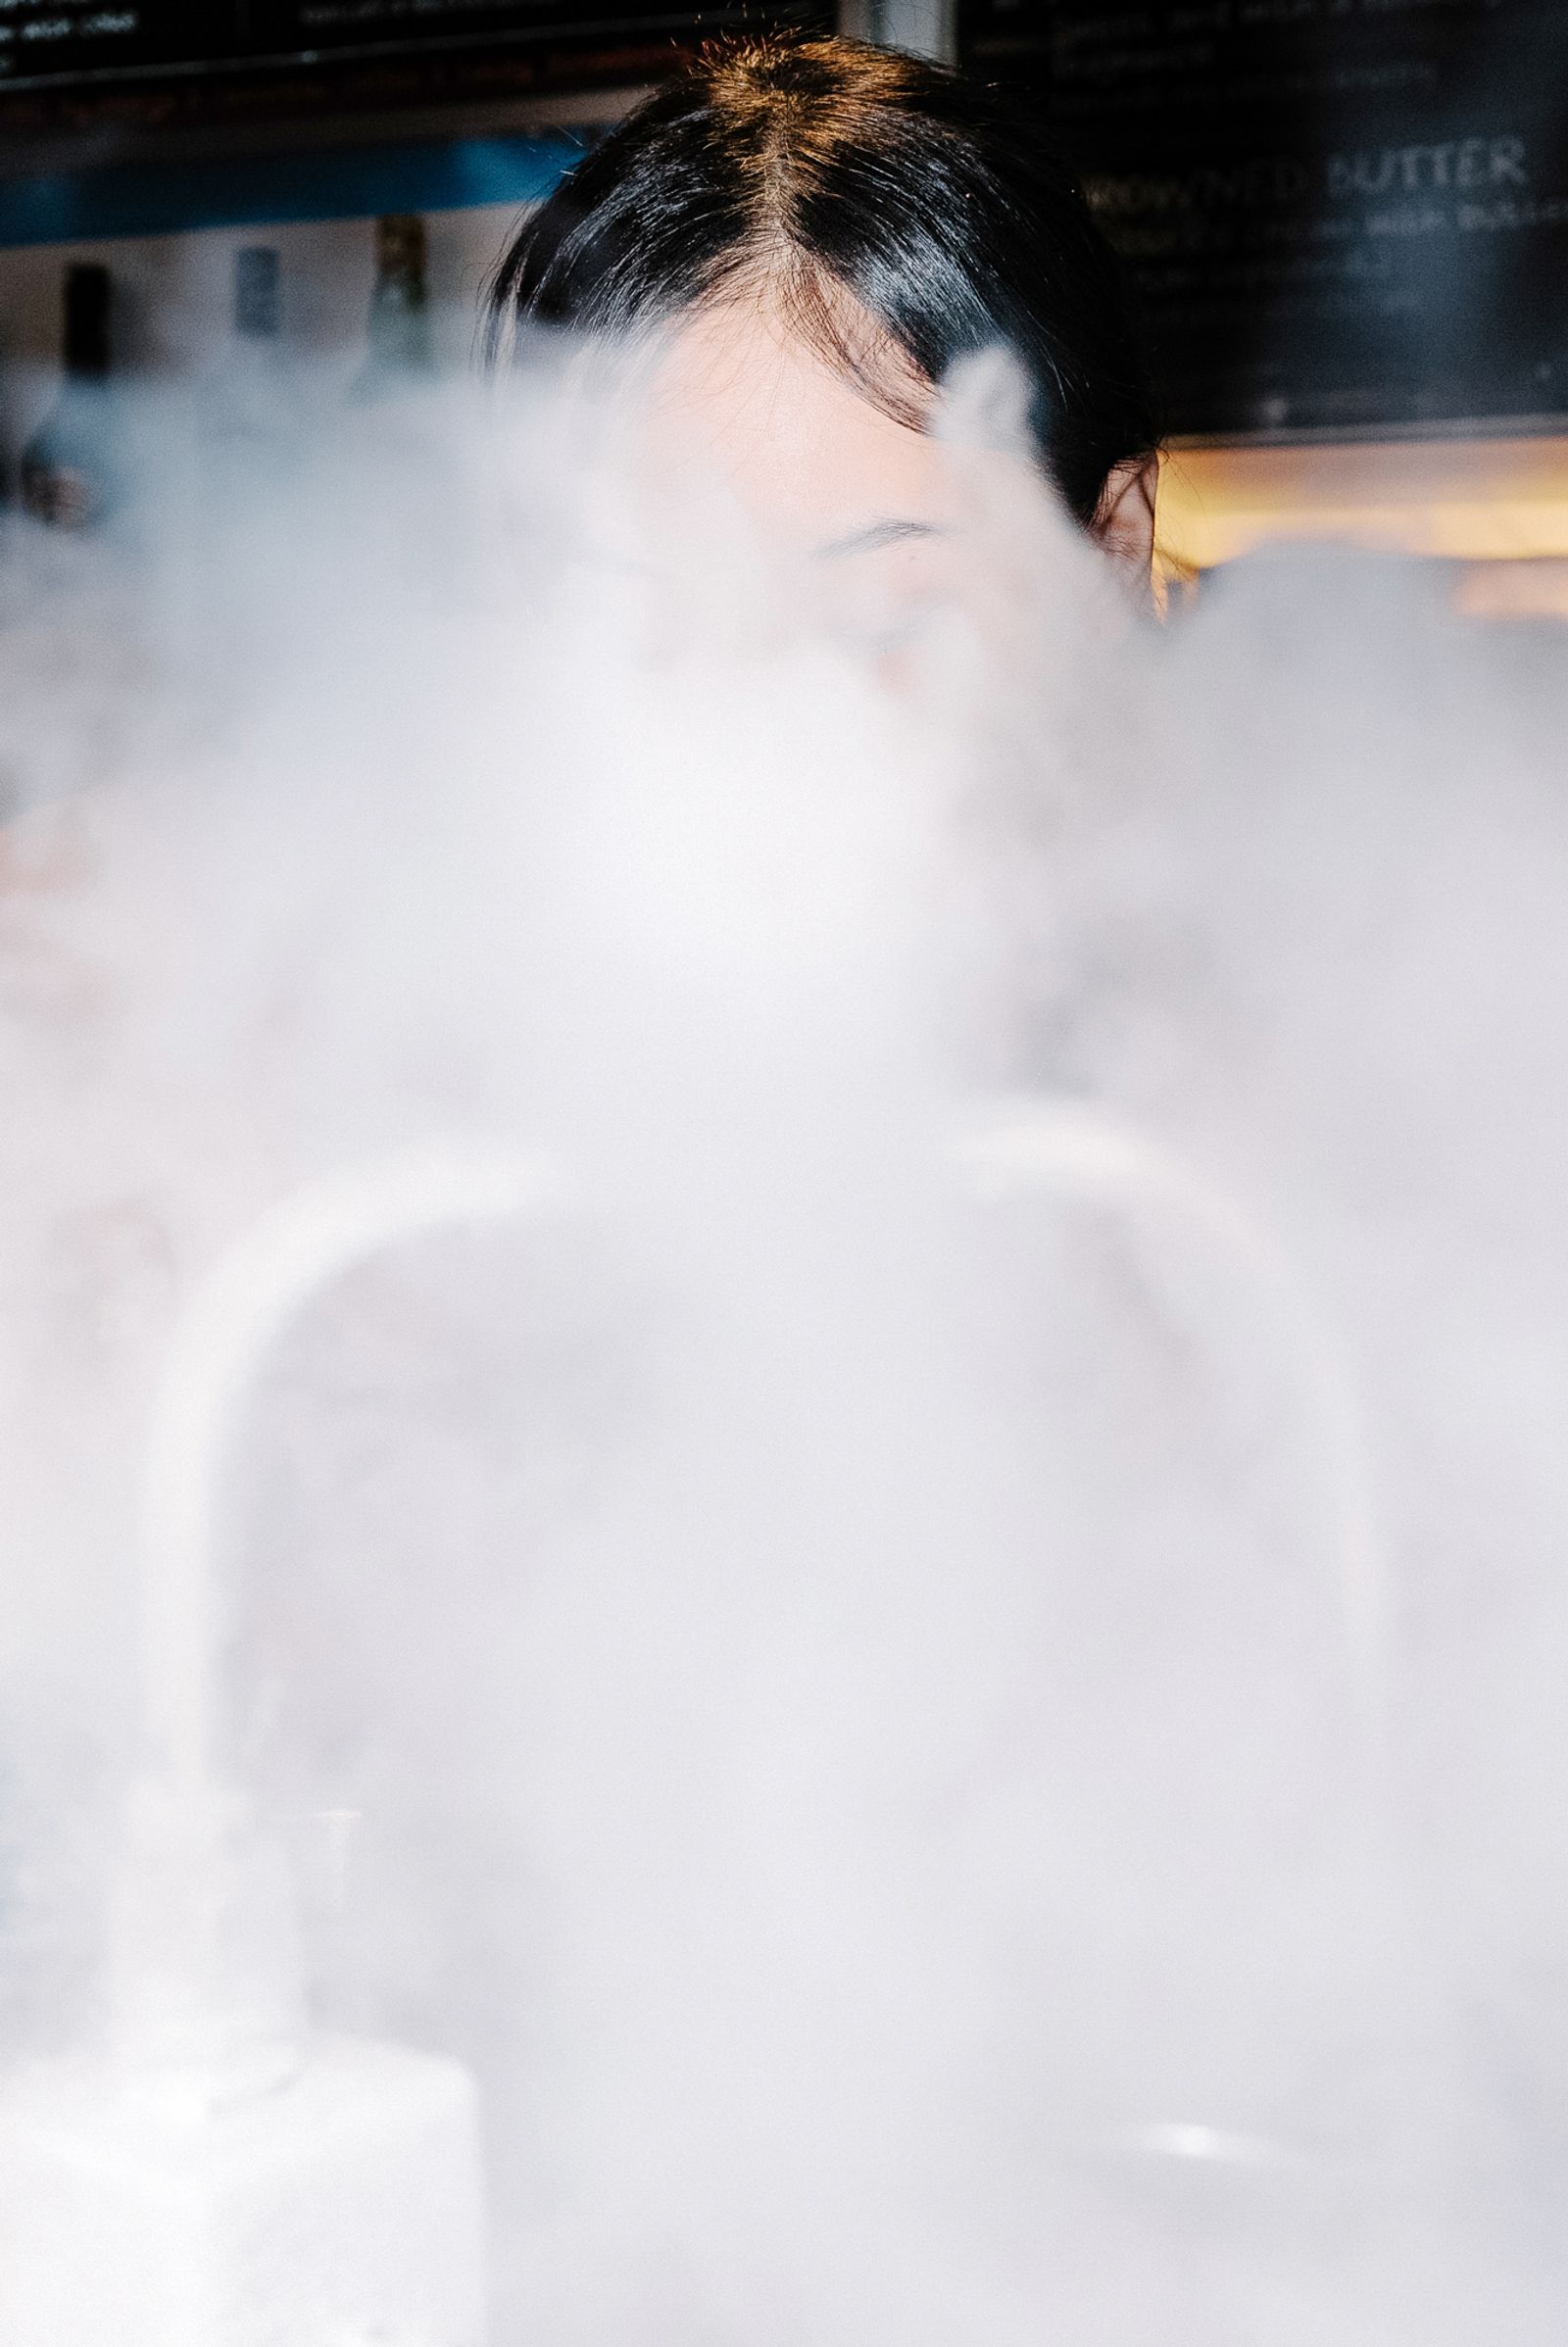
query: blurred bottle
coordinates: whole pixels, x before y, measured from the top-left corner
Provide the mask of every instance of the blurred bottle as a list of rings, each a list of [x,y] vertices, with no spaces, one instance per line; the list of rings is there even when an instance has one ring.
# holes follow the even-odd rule
[[[435,377],[426,275],[427,251],[424,221],[418,215],[382,216],[376,222],[376,276],[369,309],[367,357],[350,393],[356,403],[369,403],[417,389]]]
[[[6,518],[16,499],[18,485],[11,456],[11,416],[9,411],[9,349],[0,341],[0,524]]]
[[[20,501],[26,512],[42,523],[65,529],[88,528],[108,514],[114,503],[116,474],[110,325],[113,279],[103,265],[75,263],[66,269],[64,280],[63,386],[52,409],[24,447],[19,466]]]
[[[246,469],[267,466],[284,455],[303,427],[302,390],[281,337],[281,278],[279,255],[273,247],[249,246],[234,253],[232,333],[229,346],[202,388],[202,424],[205,438],[220,459]]]

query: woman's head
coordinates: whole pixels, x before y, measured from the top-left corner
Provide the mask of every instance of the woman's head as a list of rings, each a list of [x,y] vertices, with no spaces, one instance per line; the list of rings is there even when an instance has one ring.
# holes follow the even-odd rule
[[[681,345],[682,391],[706,401],[730,451],[747,435],[752,468],[797,499],[817,485],[824,530],[861,509],[804,477],[817,460],[842,473],[898,476],[897,496],[869,494],[867,532],[920,505],[918,437],[939,386],[956,361],[1000,344],[1009,349],[1026,376],[1032,443],[1044,470],[1079,522],[1109,537],[1130,489],[1147,518],[1147,467],[1157,438],[1153,409],[1117,269],[1067,173],[991,95],[925,62],[852,41],[774,39],[721,46],[658,91],[593,149],[523,227],[499,269],[492,291],[492,348],[514,324],[566,327],[617,343],[662,329]]]

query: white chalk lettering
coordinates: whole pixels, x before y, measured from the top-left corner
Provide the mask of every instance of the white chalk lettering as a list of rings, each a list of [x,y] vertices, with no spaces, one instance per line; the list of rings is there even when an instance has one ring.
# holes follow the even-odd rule
[[[1455,187],[1466,189],[1528,185],[1525,139],[1508,135],[1368,149],[1332,154],[1325,161],[1325,191],[1334,198],[1432,193]]]

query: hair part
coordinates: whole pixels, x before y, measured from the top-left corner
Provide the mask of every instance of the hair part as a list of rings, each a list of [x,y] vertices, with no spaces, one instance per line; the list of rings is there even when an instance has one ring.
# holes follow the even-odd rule
[[[488,352],[495,361],[509,328],[538,323],[624,341],[704,306],[763,304],[895,420],[919,428],[933,388],[962,357],[1002,344],[1011,349],[1029,383],[1029,425],[1041,465],[1082,523],[1094,524],[1115,469],[1153,454],[1159,429],[1120,270],[1070,175],[1030,126],[992,93],[921,59],[845,39],[786,36],[719,42],[624,119],[573,169],[523,226],[500,264],[490,289]]]

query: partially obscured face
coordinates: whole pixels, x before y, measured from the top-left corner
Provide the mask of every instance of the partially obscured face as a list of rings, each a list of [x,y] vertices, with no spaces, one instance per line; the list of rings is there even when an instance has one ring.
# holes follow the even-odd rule
[[[595,524],[595,556],[644,581],[656,618],[676,633],[700,612],[723,629],[768,611],[779,624],[808,624],[904,671],[926,619],[955,596],[973,593],[975,553],[964,541],[963,477],[949,446],[928,429],[939,394],[847,299],[833,323],[854,346],[877,395],[795,327],[764,296],[692,312],[663,337],[645,369],[634,367],[622,457]],[[1040,513],[1042,485],[1030,455],[988,457],[1018,479],[1002,503],[1021,517]],[[1147,543],[1134,544],[1130,576],[1148,576]]]
[[[951,469],[941,445],[913,422],[899,421],[760,303],[695,311],[661,340],[647,371],[637,366],[626,382],[625,430],[591,528],[594,557],[649,584],[656,614],[674,623],[700,609],[726,625],[767,609],[876,653],[898,648],[946,591],[956,517]],[[936,396],[891,354],[883,352],[878,363],[898,367],[900,402],[915,419],[931,413]]]
[[[754,308],[698,312],[672,337],[651,387],[649,448],[659,484],[678,498],[700,477],[725,503],[758,548],[784,566],[829,625],[870,645],[898,640],[945,588],[947,555],[956,524],[951,468],[938,440],[885,413],[866,393],[775,318]],[[886,352],[880,364],[900,367],[901,403],[928,415],[935,395]]]

